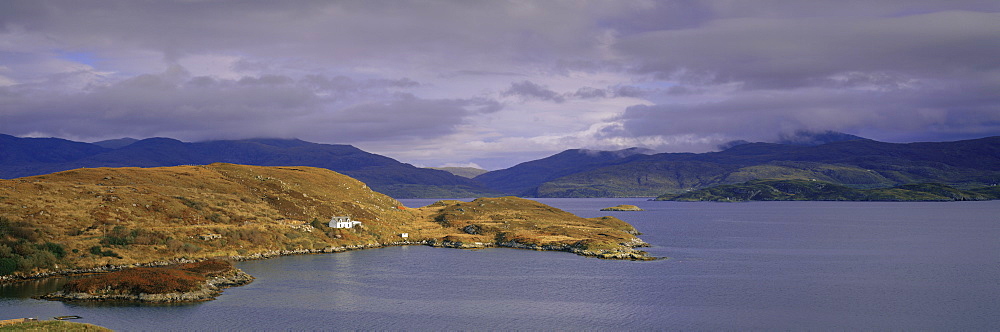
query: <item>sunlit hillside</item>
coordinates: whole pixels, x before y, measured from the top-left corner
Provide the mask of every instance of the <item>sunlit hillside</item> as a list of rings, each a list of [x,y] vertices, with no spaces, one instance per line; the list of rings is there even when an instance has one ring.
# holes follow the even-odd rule
[[[623,222],[580,218],[566,212],[531,201],[511,197],[477,200],[477,206],[494,206],[488,212],[469,219],[461,216],[470,203],[448,202],[421,208],[406,208],[397,200],[371,190],[362,182],[329,170],[309,167],[267,167],[226,164],[154,168],[108,168],[80,169],[39,176],[0,181],[0,274],[151,262],[170,259],[244,256],[277,251],[330,251],[349,246],[376,246],[405,241],[464,246],[459,240],[472,234],[465,227],[472,223],[481,223],[491,231],[472,236],[484,246],[516,239],[517,243],[542,245],[556,243],[578,249],[609,249],[621,243],[634,243],[633,228]],[[332,216],[347,216],[362,223],[354,228],[340,229],[328,227],[327,222]],[[507,228],[493,227],[499,223]]]

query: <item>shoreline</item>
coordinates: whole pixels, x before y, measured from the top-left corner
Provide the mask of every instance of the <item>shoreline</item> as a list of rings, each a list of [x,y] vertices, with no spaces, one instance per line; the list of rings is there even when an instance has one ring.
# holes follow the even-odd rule
[[[156,267],[186,263],[192,263],[212,259],[229,260],[238,262],[243,261],[260,260],[284,256],[312,254],[324,254],[337,253],[349,251],[413,245],[423,245],[433,247],[463,249],[504,248],[543,251],[558,251],[571,253],[582,256],[604,259],[621,260],[646,261],[658,260],[666,258],[649,256],[646,252],[634,249],[638,247],[646,247],[650,245],[640,239],[636,238],[633,242],[623,244],[614,250],[588,250],[565,244],[559,245],[547,245],[527,244],[511,241],[501,243],[491,242],[458,242],[439,240],[403,241],[385,243],[363,244],[315,249],[274,250],[245,255],[220,256],[192,259],[181,257],[172,259],[142,263],[118,265],[107,265],[88,268],[49,271],[23,275],[13,275],[0,276],[0,284],[8,284],[23,281],[37,280],[55,277],[66,277],[89,274],[112,272],[130,268],[143,267]]]

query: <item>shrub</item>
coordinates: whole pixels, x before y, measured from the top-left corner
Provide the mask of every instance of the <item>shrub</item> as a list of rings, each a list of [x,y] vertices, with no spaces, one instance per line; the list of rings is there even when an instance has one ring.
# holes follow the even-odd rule
[[[49,242],[44,243],[46,244],[39,245],[39,249],[42,249],[52,253],[55,257],[60,259],[65,257],[66,252],[64,247],[60,244]]]
[[[10,274],[17,271],[18,265],[18,259],[13,257],[0,257],[0,275],[5,275]]]
[[[122,256],[121,256],[109,249],[107,250],[102,250],[102,246],[94,246],[89,249],[89,250],[91,254],[98,256],[107,257],[122,258]]]
[[[25,222],[13,222],[5,217],[0,216],[0,239],[9,236],[16,240],[23,240],[31,242],[34,242],[38,240],[38,235],[34,228],[29,224]]]
[[[133,243],[135,239],[135,234],[123,226],[118,225],[114,227],[102,240],[101,243],[105,245],[111,245],[126,246]]]
[[[175,198],[179,199],[185,205],[196,210],[200,210],[204,207],[204,203],[199,202],[191,200],[187,198],[180,196],[176,196]]]
[[[311,226],[317,229],[321,230],[325,229],[329,227],[328,223],[325,223],[314,217],[310,223]]]

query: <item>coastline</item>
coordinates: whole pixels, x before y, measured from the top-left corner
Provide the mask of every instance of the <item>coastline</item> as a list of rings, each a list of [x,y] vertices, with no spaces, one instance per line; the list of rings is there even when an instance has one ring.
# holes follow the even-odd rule
[[[645,252],[634,248],[650,246],[640,239],[636,238],[631,242],[622,244],[617,248],[610,250],[594,250],[584,249],[578,246],[562,244],[558,245],[546,245],[528,244],[512,241],[498,243],[490,242],[463,242],[440,240],[402,241],[386,243],[362,244],[316,249],[272,250],[250,254],[200,258],[198,259],[179,258],[143,263],[116,265],[107,265],[88,268],[56,270],[29,274],[13,274],[0,277],[0,284],[12,283],[23,281],[43,279],[53,277],[64,277],[87,274],[112,272],[130,268],[143,267],[158,267],[176,264],[197,262],[209,259],[216,259],[236,261],[260,260],[277,257],[294,255],[338,253],[348,251],[412,245],[424,245],[434,247],[462,249],[503,248],[520,249],[542,251],[558,251],[571,253],[583,256],[604,259],[646,261],[664,259],[650,256]]]

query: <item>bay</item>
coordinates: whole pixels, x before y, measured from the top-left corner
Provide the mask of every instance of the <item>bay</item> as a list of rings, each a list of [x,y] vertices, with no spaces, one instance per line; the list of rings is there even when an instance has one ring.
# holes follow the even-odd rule
[[[669,259],[646,262],[601,260],[560,252],[541,252],[501,248],[465,250],[413,246],[384,248],[332,254],[292,256],[236,264],[258,279],[249,285],[230,289],[213,302],[169,306],[74,304],[30,299],[60,285],[56,279],[0,287],[0,318],[82,315],[84,321],[119,330],[599,330],[858,330],[1000,330],[1000,206],[1000,202],[894,203],[864,202],[780,202],[716,203],[652,202],[641,199],[538,199],[545,203],[585,217],[612,215],[629,222],[645,234],[639,236],[653,246],[646,251]],[[644,212],[601,212],[601,208],[622,204],[638,205]],[[403,200],[407,206],[423,206],[436,200]]]

